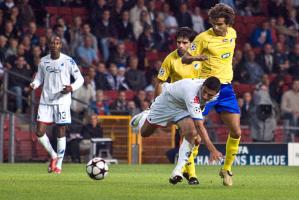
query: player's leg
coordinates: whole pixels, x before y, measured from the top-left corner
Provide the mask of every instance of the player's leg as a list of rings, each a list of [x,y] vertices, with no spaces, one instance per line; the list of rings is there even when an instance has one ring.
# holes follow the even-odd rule
[[[46,133],[47,126],[53,122],[52,116],[53,114],[53,110],[51,106],[43,105],[39,105],[37,119],[37,129],[36,134],[40,143],[45,149],[47,151],[51,158],[48,168],[48,172],[51,173],[54,169],[56,165],[57,158],[57,154],[54,150],[52,146]]]
[[[240,119],[240,115],[237,113],[221,112],[220,116],[222,120],[228,127],[230,132],[229,133],[228,138],[226,144],[226,154],[225,158],[224,165],[220,172],[220,175],[223,179],[223,184],[227,186],[231,186],[233,184],[232,179],[232,177],[231,168],[236,155],[238,153],[238,149],[241,136]]]
[[[186,118],[184,118],[177,122],[181,130],[181,134],[186,137],[184,137],[179,149],[179,154],[177,164],[171,175],[169,182],[173,184],[177,184],[176,183],[181,181],[182,179],[182,170],[183,168],[186,164],[189,158],[192,153],[192,150],[194,146],[194,139],[197,135],[197,132],[195,128],[193,120],[189,117]]]
[[[72,124],[71,123],[70,106],[68,105],[55,105],[54,108],[54,116],[55,122],[58,126],[57,143],[57,160],[56,167],[54,171],[56,173],[60,173],[62,168],[62,164],[66,148],[66,139],[65,135],[66,129],[66,125]]]
[[[184,167],[182,171],[183,172],[183,176],[187,179],[189,184],[191,185],[195,185],[199,184],[199,182],[196,175],[195,163],[194,160],[198,153],[200,142],[201,141],[200,137],[196,137],[195,140],[195,145],[193,149],[191,154],[187,163]]]

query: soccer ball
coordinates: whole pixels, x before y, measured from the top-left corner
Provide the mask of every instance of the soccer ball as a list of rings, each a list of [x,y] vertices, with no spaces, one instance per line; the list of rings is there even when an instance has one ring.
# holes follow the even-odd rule
[[[88,175],[91,179],[97,180],[101,180],[105,178],[108,174],[109,169],[108,168],[107,162],[104,159],[97,157],[92,159],[87,163],[86,167],[86,171]]]

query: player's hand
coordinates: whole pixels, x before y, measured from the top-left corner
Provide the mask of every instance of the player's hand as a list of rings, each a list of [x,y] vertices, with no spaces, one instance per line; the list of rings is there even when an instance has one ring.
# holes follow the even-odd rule
[[[211,152],[210,157],[210,161],[220,161],[223,157],[222,153],[217,150],[213,150],[215,151]]]
[[[198,55],[197,58],[198,61],[203,61],[208,60],[208,56],[204,55]]]
[[[30,91],[34,90],[35,87],[34,83],[30,83],[29,88],[28,86],[28,91],[26,92],[32,92]],[[26,86],[26,88],[27,88],[27,87]]]
[[[67,94],[71,92],[72,92],[72,87],[69,85],[65,85],[67,86],[64,86],[63,90],[60,92],[63,94]]]

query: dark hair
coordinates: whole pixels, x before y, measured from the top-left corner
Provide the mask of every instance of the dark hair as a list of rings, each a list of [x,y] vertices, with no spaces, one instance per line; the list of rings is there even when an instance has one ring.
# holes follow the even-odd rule
[[[192,42],[196,36],[197,34],[194,30],[188,27],[181,27],[177,30],[175,38],[176,39],[180,37],[184,38],[188,38],[189,41]]]
[[[233,9],[229,6],[225,4],[221,3],[218,3],[208,11],[209,20],[210,19],[212,19],[225,18],[225,22],[226,24],[231,25],[234,23],[235,13]]]
[[[208,78],[204,81],[203,85],[210,89],[211,90],[215,90],[213,91],[219,92],[221,85],[220,80],[217,78],[213,76],[212,76]]]

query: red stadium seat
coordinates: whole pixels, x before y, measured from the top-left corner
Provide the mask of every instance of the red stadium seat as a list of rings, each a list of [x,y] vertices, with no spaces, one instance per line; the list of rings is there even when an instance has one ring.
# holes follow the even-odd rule
[[[128,54],[132,55],[136,55],[137,51],[136,43],[128,40],[127,39],[124,43],[126,51],[127,53],[128,51]]]
[[[72,9],[68,7],[60,7],[58,10],[58,15],[62,15],[60,16],[67,15],[72,16]]]
[[[58,13],[59,7],[47,7],[45,8],[47,12],[51,15],[58,15]]]

